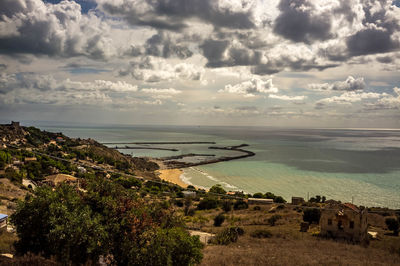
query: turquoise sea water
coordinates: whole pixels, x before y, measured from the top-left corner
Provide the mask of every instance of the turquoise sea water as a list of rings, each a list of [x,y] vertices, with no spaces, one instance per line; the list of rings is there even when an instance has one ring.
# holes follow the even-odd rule
[[[329,198],[345,201],[354,200],[354,204],[370,206],[385,206],[393,208],[400,208],[400,130],[354,130],[332,129],[291,129],[228,127],[177,127],[144,126],[140,127],[40,127],[49,131],[62,132],[70,137],[92,138],[102,142],[186,141],[215,141],[217,146],[237,145],[244,143],[250,144],[248,149],[256,153],[256,156],[244,159],[200,166],[186,169],[181,177],[187,183],[206,188],[218,183],[228,190],[242,190],[250,193],[270,191],[290,200],[291,196],[324,195]],[[153,145],[165,148],[178,148],[178,152],[153,150],[123,150],[119,151],[137,156],[160,157],[190,153],[214,154],[218,156],[235,155],[235,152],[211,150],[205,145]]]

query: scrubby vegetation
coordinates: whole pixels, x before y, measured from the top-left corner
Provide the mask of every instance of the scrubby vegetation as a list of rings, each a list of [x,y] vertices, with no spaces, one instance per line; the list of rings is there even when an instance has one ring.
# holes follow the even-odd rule
[[[82,264],[98,261],[99,257],[103,256],[121,265],[188,265],[200,262],[202,245],[197,237],[191,237],[183,227],[183,221],[167,206],[155,202],[146,204],[134,193],[113,182],[99,178],[94,178],[88,181],[85,189],[89,192],[83,193],[67,185],[60,186],[54,191],[49,187],[44,186],[37,189],[33,196],[28,196],[24,202],[19,203],[17,211],[12,215],[11,219],[17,230],[19,239],[15,245],[17,254],[22,255],[28,253],[40,254],[47,258],[55,256],[59,262],[66,263]]]
[[[269,230],[261,229],[257,229],[259,230],[256,230],[250,234],[252,236],[250,237],[259,238],[269,238],[273,235],[272,234]]]

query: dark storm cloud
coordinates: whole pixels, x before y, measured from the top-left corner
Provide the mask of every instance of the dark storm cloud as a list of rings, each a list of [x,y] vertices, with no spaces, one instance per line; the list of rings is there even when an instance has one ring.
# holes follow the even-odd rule
[[[185,19],[192,18],[196,18],[218,27],[245,29],[253,28],[254,24],[251,20],[251,14],[246,11],[239,12],[226,9],[219,9],[215,4],[215,0],[145,0],[138,2],[130,0],[125,0],[117,5],[115,3],[101,0],[98,0],[102,10],[111,15],[124,17],[131,25],[143,25],[150,26],[157,29],[162,29],[175,31],[179,31],[186,27]]]
[[[193,52],[188,49],[187,47],[180,45],[175,44],[167,35],[161,32],[154,35],[146,41],[145,48],[145,55],[149,55],[167,58],[174,56],[183,59],[193,56]]]
[[[400,44],[398,40],[393,40],[393,33],[400,31],[400,23],[399,18],[393,15],[392,9],[396,7],[390,5],[392,1],[382,0],[379,1],[375,0],[363,0],[363,9],[365,16],[362,23],[368,28],[359,31],[348,38],[346,42],[349,53],[351,56],[355,56],[371,54],[384,53],[392,51],[400,48]],[[376,6],[381,7],[378,11]]]
[[[370,54],[383,53],[389,52],[399,48],[399,44],[397,41],[393,41],[391,37],[391,32],[386,30],[374,29],[366,29],[356,33],[356,34],[352,36],[347,39],[347,45],[350,55],[354,56]]]
[[[223,62],[223,55],[229,44],[229,41],[224,40],[222,41],[220,40],[206,39],[200,47],[202,50],[203,54],[208,60],[206,67],[221,67],[227,64]]]
[[[286,38],[295,42],[300,42],[309,43],[315,40],[325,40],[331,37],[330,28],[331,30],[331,19],[329,14],[321,14],[317,15],[312,13],[314,6],[310,1],[304,0],[281,0],[278,7],[281,12],[279,16],[276,19],[274,25],[274,32]]]
[[[302,58],[293,59],[288,56],[283,55],[279,58],[274,60],[270,60],[265,64],[260,64],[255,66],[251,68],[251,73],[259,75],[271,75],[282,71],[288,69],[294,71],[305,71],[313,69],[322,70],[338,66],[340,64],[319,64],[315,62],[315,58],[311,60],[302,59]]]

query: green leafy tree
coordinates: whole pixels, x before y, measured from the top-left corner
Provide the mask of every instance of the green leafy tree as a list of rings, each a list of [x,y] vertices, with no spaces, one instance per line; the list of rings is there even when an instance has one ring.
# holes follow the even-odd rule
[[[6,165],[6,164],[10,163],[11,159],[11,154],[6,151],[0,151],[0,169],[4,169]]]
[[[259,193],[255,193],[253,196],[253,198],[264,198],[264,195],[262,193],[258,192]]]
[[[236,200],[234,204],[234,209],[237,210],[247,209],[248,207],[248,203],[240,199],[241,200]]]
[[[55,256],[60,263],[67,264],[86,264],[97,263],[100,255],[113,259],[111,263],[117,265],[189,265],[198,264],[202,259],[201,251],[202,245],[197,237],[192,237],[183,227],[183,222],[168,205],[156,202],[146,203],[136,196],[135,192],[120,185],[100,177],[88,177],[83,185],[87,192],[83,193],[67,185],[62,185],[53,190],[46,186],[38,188],[32,196],[28,196],[24,202],[19,203],[17,211],[12,215],[11,219],[17,230],[19,239],[16,245],[17,254],[35,253],[48,257]]]
[[[220,184],[215,184],[217,185],[212,186],[209,191],[209,192],[219,194],[226,194],[226,192],[222,187]]]
[[[272,193],[270,192],[266,192],[265,194],[265,198],[270,199],[275,199],[276,196]]]
[[[222,203],[222,209],[226,212],[228,212],[232,210],[232,202],[229,200],[224,200]]]
[[[222,225],[222,224],[225,220],[225,215],[224,217],[223,213],[221,213],[217,215],[214,219],[214,226],[217,226],[218,227]]]
[[[399,232],[399,230],[400,224],[398,219],[394,218],[387,218],[386,217],[385,222],[389,230],[393,231],[393,235],[398,236]]]
[[[76,264],[89,261],[97,261],[100,254],[104,253],[103,247],[106,239],[106,233],[103,226],[100,223],[101,217],[97,214],[93,213],[88,206],[81,205],[81,199],[74,189],[67,185],[63,185],[53,192],[51,188],[46,186],[37,188],[35,192],[35,196],[28,196],[25,201],[20,203],[16,211],[11,217],[11,221],[15,225],[19,239],[15,245],[17,253],[22,254],[29,252],[37,254],[43,254],[45,257],[56,256],[59,261],[65,263],[72,262]]]
[[[276,196],[274,199],[274,202],[277,203],[286,203],[286,202],[285,198],[284,200],[283,197],[279,196]]]
[[[214,209],[218,207],[219,202],[216,198],[210,197],[206,197],[202,199],[197,206],[197,209],[201,210],[205,210]]]
[[[319,223],[320,218],[321,214],[321,213],[320,209],[312,208],[308,209],[305,209],[303,215],[303,221],[311,223]]]

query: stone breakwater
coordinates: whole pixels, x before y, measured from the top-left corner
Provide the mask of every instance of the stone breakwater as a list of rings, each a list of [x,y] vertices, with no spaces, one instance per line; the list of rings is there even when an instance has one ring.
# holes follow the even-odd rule
[[[176,161],[176,159],[180,159],[191,156],[197,156],[194,154],[188,154],[186,157],[185,155],[177,156],[166,157],[160,158],[165,166],[170,169],[179,168],[184,168],[202,165],[228,161],[241,159],[253,156],[256,154],[251,151],[242,148],[250,145],[246,144],[243,144],[235,146],[220,147],[214,146],[208,147],[209,149],[222,150],[226,150],[239,152],[243,153],[241,155],[233,156],[224,156],[208,160],[204,160],[199,162],[188,162]],[[200,156],[207,156],[211,157],[209,154],[205,155],[197,155]]]

